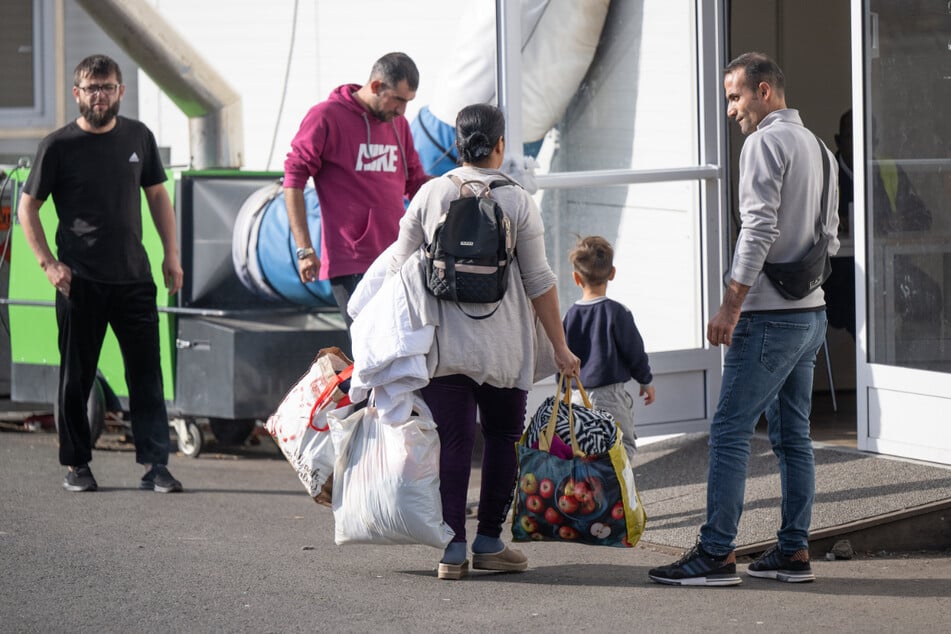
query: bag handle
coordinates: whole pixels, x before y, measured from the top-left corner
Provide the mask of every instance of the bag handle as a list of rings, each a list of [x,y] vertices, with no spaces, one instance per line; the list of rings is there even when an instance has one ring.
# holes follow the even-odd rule
[[[308,426],[318,432],[324,432],[329,430],[329,423],[323,427],[317,427],[314,423],[314,419],[319,410],[326,404],[326,401],[340,384],[351,377],[354,369],[354,364],[350,364],[347,368],[336,374],[335,376],[318,396],[310,412]]]
[[[554,438],[558,411],[561,403],[566,404],[568,411],[570,441],[574,457],[586,457],[585,452],[581,450],[574,429],[573,405],[570,398],[572,377],[566,377],[562,374],[559,378],[552,410],[548,424],[540,431],[538,443],[539,449],[550,453],[551,443]],[[586,407],[590,407],[590,402],[577,377],[573,377],[580,389]]]
[[[590,400],[588,395],[581,382],[579,377],[575,376],[573,377],[568,377],[565,392],[565,402],[570,402],[571,389],[572,381],[576,385],[582,398],[583,405],[588,409],[594,409],[594,407]]]

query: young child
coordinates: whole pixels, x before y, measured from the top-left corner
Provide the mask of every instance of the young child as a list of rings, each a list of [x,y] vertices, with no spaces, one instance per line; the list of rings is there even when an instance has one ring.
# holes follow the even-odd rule
[[[655,401],[655,388],[651,385],[652,373],[642,339],[629,309],[620,303],[606,297],[607,283],[615,278],[616,269],[613,265],[613,248],[607,240],[599,236],[590,236],[580,239],[568,256],[574,268],[573,279],[583,290],[583,296],[567,312],[563,320],[568,346],[582,360],[580,379],[593,405],[613,415],[623,435],[623,443],[632,461],[636,450],[633,410],[634,400],[624,385],[633,378],[640,384],[639,394],[647,406]]]

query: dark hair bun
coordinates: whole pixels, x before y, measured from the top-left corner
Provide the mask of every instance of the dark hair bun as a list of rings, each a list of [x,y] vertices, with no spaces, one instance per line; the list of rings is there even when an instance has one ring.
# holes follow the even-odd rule
[[[492,152],[492,146],[487,135],[480,130],[469,135],[465,140],[465,153],[469,155],[473,161],[478,161],[487,157]]]
[[[479,163],[491,156],[493,150],[504,133],[505,125],[504,116],[498,108],[489,104],[473,104],[462,109],[456,117],[456,146],[459,152],[459,157],[462,163]]]

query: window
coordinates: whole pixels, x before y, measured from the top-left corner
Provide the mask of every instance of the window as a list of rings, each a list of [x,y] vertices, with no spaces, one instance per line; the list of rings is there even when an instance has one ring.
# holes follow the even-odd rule
[[[579,86],[569,86],[575,93],[562,120],[546,135],[539,154],[540,173],[594,170],[654,170],[698,165],[699,155],[696,26],[695,8],[692,0],[661,1],[650,0],[642,2],[611,2],[593,59]],[[534,111],[531,91],[526,89],[525,140],[530,142],[530,114]],[[560,150],[571,147],[570,156]]]
[[[942,105],[951,102],[948,34],[951,30],[951,12],[946,2],[879,0],[870,2],[867,18],[866,69],[867,74],[865,134],[868,259],[869,362],[945,372],[951,370],[951,168],[951,126]]]
[[[33,108],[35,104],[34,45],[34,13],[32,0],[0,0],[0,13],[3,17],[0,21],[0,59],[13,61],[0,65],[0,108]]]
[[[49,10],[50,3],[42,0],[0,0],[0,70],[0,128],[20,128],[38,126],[50,126],[53,122],[53,106],[49,96],[53,94],[54,65],[52,51],[45,51],[44,46],[52,41],[53,20]]]
[[[696,9],[693,0],[649,0],[611,3],[591,61],[562,118],[545,137],[537,158],[539,181],[545,185],[538,198],[546,226],[546,252],[558,279],[562,312],[581,295],[573,282],[568,254],[578,236],[601,235],[614,245],[617,276],[608,286],[608,296],[631,308],[650,352],[703,348],[704,254],[701,211],[709,201],[702,200],[703,182],[696,179],[700,164],[700,146],[696,19]],[[526,135],[530,141],[531,90],[523,90]],[[611,185],[598,179],[610,171]],[[527,61],[522,73],[531,72]],[[716,74],[713,86],[720,84]],[[690,169],[690,175],[677,174]]]
[[[574,283],[568,253],[575,246],[576,236],[601,235],[614,245],[615,279],[608,284],[607,296],[627,306],[632,312],[649,352],[702,348],[702,255],[700,227],[700,181],[678,181],[618,186],[554,189],[542,192],[540,205],[546,226],[546,250],[551,265],[558,278],[558,291],[563,313],[581,296],[581,290]]]

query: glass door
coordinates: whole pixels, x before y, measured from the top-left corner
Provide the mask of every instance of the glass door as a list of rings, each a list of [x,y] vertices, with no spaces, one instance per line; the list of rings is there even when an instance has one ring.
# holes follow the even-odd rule
[[[853,3],[853,34],[862,48],[855,57],[863,63],[855,76],[862,84],[853,127],[856,143],[856,220],[863,230],[864,279],[857,275],[859,304],[864,307],[866,352],[858,358],[866,400],[859,399],[860,422],[865,414],[867,427],[860,426],[859,448],[943,462],[951,462],[951,426],[946,413],[951,403],[951,208],[951,127],[944,105],[951,101],[951,5],[942,0],[872,0]]]
[[[608,284],[608,296],[630,307],[649,352],[658,399],[649,408],[639,404],[634,417],[640,437],[707,429],[720,383],[721,351],[707,346],[704,335],[707,316],[719,306],[725,255],[723,210],[724,113],[720,87],[722,16],[721,3],[690,0],[638,0],[609,3],[594,55],[564,113],[538,143],[534,181],[546,228],[548,257],[558,277],[563,313],[581,294],[573,282],[568,254],[580,235],[602,235],[615,245],[616,279]],[[519,3],[498,0],[501,104],[508,114],[508,148],[522,148],[536,112],[527,107],[538,100],[530,91],[538,64],[528,62],[516,34],[521,33]],[[541,401],[554,386],[537,386],[532,400]]]

